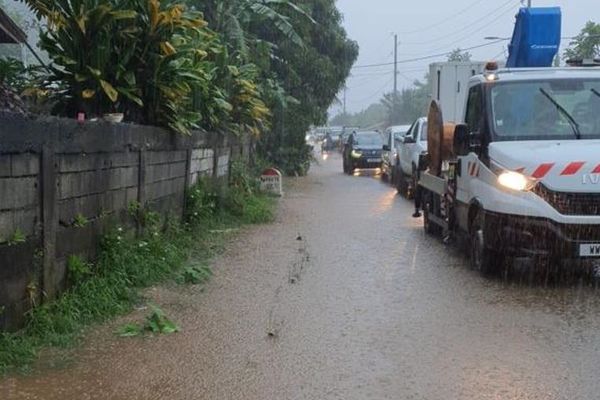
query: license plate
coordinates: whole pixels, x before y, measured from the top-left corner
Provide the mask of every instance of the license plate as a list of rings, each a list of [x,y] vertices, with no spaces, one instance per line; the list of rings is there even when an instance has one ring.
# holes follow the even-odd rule
[[[379,163],[383,160],[379,158],[371,158],[366,161],[369,163]]]
[[[583,257],[596,257],[600,258],[600,243],[597,243],[593,244],[581,244],[580,247],[580,256]]]

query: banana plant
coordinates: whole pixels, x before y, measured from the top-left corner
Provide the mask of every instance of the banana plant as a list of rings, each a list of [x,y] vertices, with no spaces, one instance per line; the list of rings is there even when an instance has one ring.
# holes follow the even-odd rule
[[[239,53],[247,62],[250,55],[251,50],[257,39],[251,32],[251,25],[269,24],[275,27],[283,37],[285,37],[291,42],[300,47],[304,46],[304,41],[292,24],[288,15],[292,13],[300,15],[311,23],[316,23],[307,12],[290,0],[190,0],[190,3],[205,11],[209,18],[214,24],[214,29],[223,36],[223,40],[228,46],[232,53]]]

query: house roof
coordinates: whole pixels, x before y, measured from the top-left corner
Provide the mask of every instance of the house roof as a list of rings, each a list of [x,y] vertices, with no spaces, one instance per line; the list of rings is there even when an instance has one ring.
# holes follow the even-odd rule
[[[0,43],[13,43],[11,44],[25,43],[27,40],[27,36],[23,30],[4,12],[4,10],[0,9]]]

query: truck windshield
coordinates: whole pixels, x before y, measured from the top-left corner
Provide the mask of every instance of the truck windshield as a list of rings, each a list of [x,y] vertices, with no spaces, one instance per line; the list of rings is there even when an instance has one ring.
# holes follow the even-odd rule
[[[600,79],[569,79],[561,80],[554,80],[499,83],[491,90],[492,125],[495,141],[582,139],[600,138]]]

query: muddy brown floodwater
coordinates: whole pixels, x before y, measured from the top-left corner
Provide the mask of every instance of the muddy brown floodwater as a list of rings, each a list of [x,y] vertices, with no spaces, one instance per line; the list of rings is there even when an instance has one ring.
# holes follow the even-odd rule
[[[182,328],[182,332],[169,336],[141,339],[122,339],[111,334],[122,320],[93,330],[80,348],[55,367],[41,366],[31,376],[6,378],[0,382],[0,399],[241,399],[245,400],[324,399],[596,399],[600,397],[600,300],[598,291],[585,284],[548,288],[481,277],[468,269],[465,256],[424,235],[420,220],[411,219],[411,203],[396,196],[395,191],[370,174],[352,177],[343,175],[340,157],[334,154],[312,170],[311,176],[290,181],[275,224],[249,228],[237,237],[225,254],[214,260],[215,277],[204,290],[167,285],[150,291],[150,295]]]

